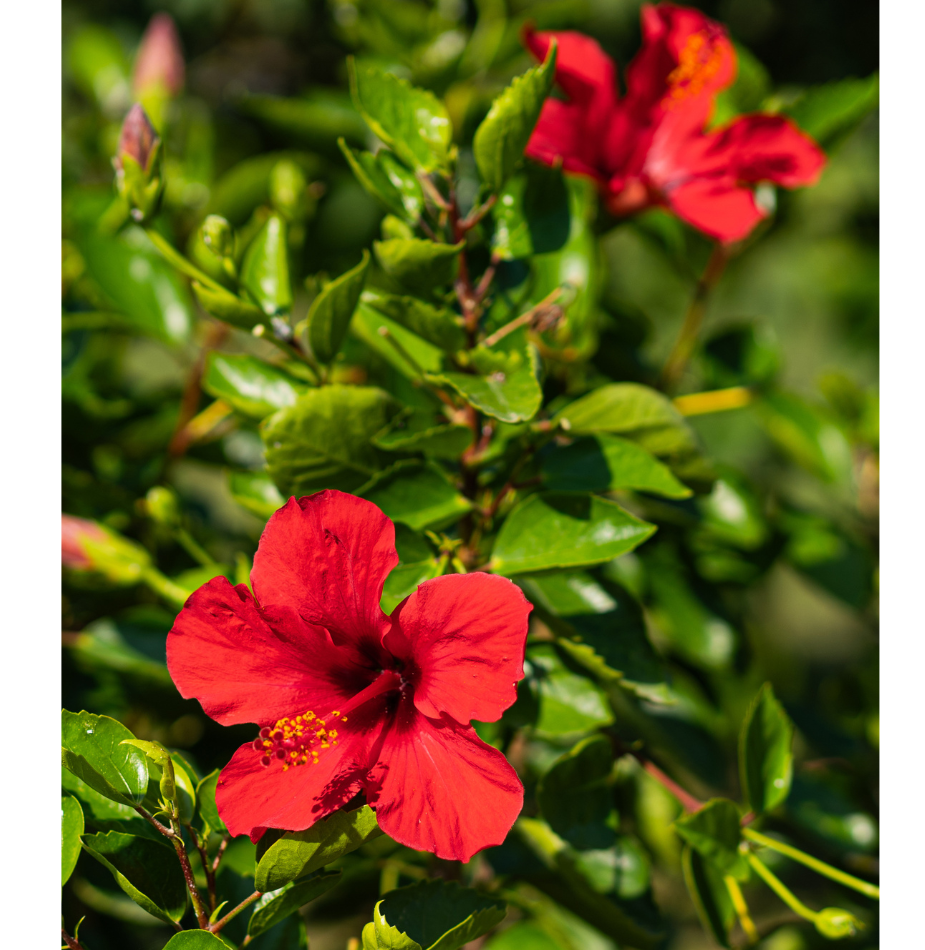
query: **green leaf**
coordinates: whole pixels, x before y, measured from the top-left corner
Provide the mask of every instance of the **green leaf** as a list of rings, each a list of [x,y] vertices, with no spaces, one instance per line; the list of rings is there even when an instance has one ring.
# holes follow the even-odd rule
[[[478,374],[458,372],[446,372],[428,377],[434,384],[450,386],[470,404],[484,413],[505,422],[511,423],[531,419],[539,409],[542,401],[542,390],[538,382],[533,354],[527,342],[526,330],[522,328],[508,334],[493,347],[478,346],[468,354],[471,364]]]
[[[553,490],[577,490],[596,491],[630,489],[650,492],[672,498],[691,497],[692,491],[676,479],[668,467],[662,464],[641,446],[620,437],[602,434],[595,437],[582,438],[567,446],[553,450],[544,459],[542,468],[547,487]]]
[[[700,497],[697,502],[703,518],[702,523],[709,535],[743,550],[753,550],[764,543],[768,534],[768,527],[762,515],[759,501],[741,478],[729,470],[716,481],[709,495]]]
[[[271,316],[287,312],[292,306],[292,294],[289,275],[286,224],[281,215],[273,214],[266,221],[248,247],[241,264],[240,275],[241,284],[266,314]]]
[[[86,831],[117,831],[129,833],[162,841],[161,835],[131,807],[116,802],[102,795],[64,767],[61,771],[61,784],[63,789],[70,793],[80,801],[84,815]]]
[[[578,675],[565,667],[552,645],[545,644],[530,648],[529,659],[532,666],[540,705],[540,712],[536,727],[537,731],[546,736],[567,736],[607,726],[613,722],[613,717],[603,693],[585,677]]]
[[[78,714],[62,710],[62,765],[105,797],[129,806],[142,803],[146,795],[148,783],[148,770],[146,756],[138,750],[121,744],[126,739],[134,739],[133,735],[124,725],[109,717],[93,715],[84,711]]]
[[[407,460],[399,462],[377,475],[356,493],[374,503],[393,521],[403,523],[414,530],[429,528],[436,530],[454,523],[471,510],[473,504],[455,489],[439,466],[432,462]]]
[[[613,681],[650,702],[665,702],[667,693],[667,673],[649,641],[641,608],[635,599],[619,585],[608,581],[599,582],[584,572],[557,572],[521,579],[520,585],[536,608],[538,616],[555,632],[560,649],[604,682]]]
[[[394,402],[388,394],[378,388],[333,384],[302,394],[294,405],[279,411],[262,423],[262,436],[265,443],[268,471],[284,497],[304,495],[323,488],[351,491],[368,481],[382,466],[379,452],[370,442],[372,437],[384,428],[394,411]]]
[[[82,839],[84,848],[112,872],[119,886],[129,897],[150,914],[168,923],[180,921],[186,909],[187,895],[183,873],[173,848],[149,839],[116,832],[109,832],[104,834],[84,835]]]
[[[353,101],[371,130],[411,167],[432,171],[446,166],[452,135],[452,127],[448,113],[442,103],[430,92],[413,86],[391,74],[383,72],[370,64],[356,62],[351,56],[348,60],[348,71]]]
[[[868,114],[879,105],[879,73],[861,79],[850,78],[811,87],[804,92],[793,105],[787,106],[783,110],[800,128],[823,146],[828,147],[847,134]]]
[[[424,581],[439,576],[443,567],[442,561],[437,559],[429,542],[423,537],[401,523],[396,523],[396,548],[400,559],[399,563],[388,575],[385,582],[381,603],[383,611],[389,614]]]
[[[370,260],[368,252],[364,248],[360,263],[326,285],[313,301],[306,318],[308,326],[308,340],[315,357],[324,364],[330,363],[337,354],[346,334],[350,320],[357,306],[365,282]]]
[[[213,831],[225,834],[227,830],[218,813],[215,800],[216,791],[220,770],[216,768],[202,779],[196,787],[196,801],[199,814],[203,822]]]
[[[338,89],[314,86],[298,97],[282,97],[266,95],[247,95],[236,99],[234,109],[257,119],[260,123],[291,140],[302,143],[311,148],[329,152],[340,137],[359,144],[365,141],[368,134],[364,123],[347,94]]]
[[[390,211],[412,221],[417,221],[424,206],[422,187],[411,171],[401,164],[392,153],[384,148],[374,155],[369,152],[353,152],[341,138],[338,143],[358,181],[369,194],[383,202]]]
[[[674,827],[680,836],[723,875],[730,875],[741,881],[747,880],[749,873],[747,859],[738,851],[741,840],[740,812],[735,803],[727,799],[716,798],[709,801],[696,812],[682,816],[675,821]]]
[[[443,365],[443,354],[441,350],[361,300],[351,324],[351,333],[408,379],[419,381],[423,372],[439,372]]]
[[[739,756],[740,776],[743,794],[751,810],[757,815],[773,809],[787,798],[791,787],[793,756],[792,751],[793,725],[775,696],[771,684],[765,683],[746,713],[739,739]]]
[[[89,273],[118,310],[126,316],[140,332],[171,344],[181,344],[189,339],[195,318],[192,302],[182,280],[156,250],[142,229],[132,224],[116,237],[105,236],[94,229],[78,236],[78,246]]]
[[[410,454],[420,452],[437,458],[455,461],[472,442],[472,431],[470,427],[460,424],[443,422],[435,420],[433,413],[426,410],[408,408],[394,418],[387,429],[373,437],[373,444],[385,451]]]
[[[466,344],[466,336],[460,316],[448,310],[436,307],[414,297],[389,294],[376,290],[365,290],[362,296],[363,303],[389,318],[428,342],[449,353],[454,353],[464,348]]]
[[[556,251],[562,248],[568,239],[571,227],[568,191],[560,170],[528,162],[525,172],[510,178],[501,192],[492,211],[494,229],[491,244],[494,255],[503,260],[524,259],[534,255]]]
[[[321,874],[308,881],[289,883],[278,890],[264,894],[254,905],[254,909],[248,923],[247,933],[251,936],[257,936],[297,911],[304,905],[325,893],[339,882],[342,874],[340,870]]]
[[[406,936],[423,950],[454,950],[486,933],[506,917],[506,903],[488,897],[473,889],[460,887],[456,882],[426,881],[389,892],[376,906],[374,924],[381,946],[397,946],[381,940],[385,933],[393,929]],[[398,947],[407,945],[399,942]]]
[[[230,493],[239,504],[259,517],[268,520],[274,512],[284,505],[286,501],[265,471],[250,472],[228,471]]]
[[[214,934],[201,930],[189,930],[174,934],[162,950],[234,950],[234,946],[219,934]]]
[[[523,154],[540,114],[544,102],[553,84],[557,54],[556,44],[552,43],[544,63],[515,78],[511,85],[495,100],[488,114],[474,134],[473,153],[482,180],[492,192],[497,192],[523,160]]]
[[[490,563],[491,570],[509,576],[553,569],[583,566],[604,562],[631,551],[654,533],[657,527],[635,517],[613,502],[588,494],[564,492],[543,492],[531,496],[519,503],[507,517],[496,539]]]
[[[580,742],[556,761],[541,779],[537,789],[537,802],[545,820],[557,834],[578,849],[606,849],[615,842],[615,834],[606,822],[614,810],[613,795],[608,782],[613,766],[613,751],[609,740],[602,736],[592,736]]]
[[[261,309],[235,295],[228,291],[218,290],[193,281],[191,286],[195,297],[205,311],[220,320],[245,329],[250,329],[265,320],[265,314]]]
[[[255,357],[243,354],[226,354],[213,351],[208,354],[202,383],[203,389],[215,398],[223,400],[241,412],[256,419],[262,419],[279,409],[293,405],[300,394],[306,391],[308,387],[277,368]]]
[[[79,800],[72,796],[62,796],[62,886],[68,881],[76,865],[81,850],[81,836],[84,832],[84,816]]]
[[[615,383],[602,386],[569,404],[556,414],[553,421],[562,422],[571,435],[591,435],[599,433],[626,433],[638,430],[667,426],[684,425],[683,418],[667,397],[652,388],[635,383]]]
[[[326,820],[319,821],[306,831],[286,833],[266,850],[258,862],[255,879],[255,888],[263,892],[273,891],[314,871],[359,847],[366,842],[382,834],[377,824],[374,811],[366,805],[348,812],[336,812]]]
[[[127,642],[120,629],[120,625],[108,618],[101,618],[84,627],[66,647],[76,659],[79,667],[90,671],[97,675],[104,671],[113,671],[130,683],[137,683],[175,690],[165,663],[151,658]]]
[[[567,950],[571,950],[572,945],[561,943],[541,928],[539,924],[533,921],[519,921],[511,927],[507,928],[491,938],[485,946],[485,950]]]
[[[733,905],[722,875],[697,852],[689,846],[685,846],[682,856],[682,866],[685,883],[704,928],[721,947],[730,948],[729,931],[734,921],[735,913]]]
[[[450,283],[455,272],[457,257],[465,245],[462,240],[457,244],[448,244],[417,238],[394,238],[389,240],[373,242],[374,253],[383,271],[414,292],[429,293],[437,287]]]

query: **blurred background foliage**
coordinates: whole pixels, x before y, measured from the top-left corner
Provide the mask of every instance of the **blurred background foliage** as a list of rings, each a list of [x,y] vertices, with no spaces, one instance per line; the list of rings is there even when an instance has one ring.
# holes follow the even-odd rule
[[[859,122],[836,112],[803,124],[825,144],[831,160],[817,188],[776,195],[776,216],[730,264],[709,304],[702,348],[683,379],[682,393],[749,384],[764,396],[746,408],[690,418],[719,476],[708,493],[672,504],[646,497],[640,510],[661,528],[641,551],[572,579],[576,605],[566,622],[591,628],[618,581],[643,602],[648,635],[670,672],[669,706],[640,689],[640,702],[627,709],[624,691],[594,686],[537,646],[520,702],[484,738],[500,742],[525,779],[529,812],[536,813],[539,780],[577,737],[614,719],[625,742],[640,738],[697,795],[736,794],[735,739],[748,702],[768,679],[797,727],[794,791],[770,825],[776,834],[866,878],[876,876],[877,819],[878,143],[876,111]],[[193,237],[206,214],[218,213],[252,234],[273,207],[289,219],[292,283],[306,303],[321,278],[354,266],[379,229],[384,211],[356,182],[335,142],[372,144],[347,92],[345,57],[351,52],[445,96],[461,151],[461,191],[478,187],[467,143],[494,96],[532,61],[518,40],[522,25],[587,31],[624,65],[640,43],[636,0],[175,0],[155,3],[65,0],[64,23],[63,194],[63,510],[97,520],[143,543],[165,573],[191,589],[220,569],[236,582],[246,575],[263,523],[277,502],[230,480],[264,466],[256,426],[230,419],[212,426],[179,457],[169,451],[189,374],[207,332],[186,284],[132,228],[117,241],[99,239],[94,226],[113,200],[111,157],[129,104],[132,58],[151,13],[166,9],[178,23],[186,58],[186,93],[166,108],[165,207],[156,226],[196,259]],[[63,601],[64,706],[116,716],[136,734],[180,749],[201,775],[225,764],[251,729],[219,727],[176,693],[164,666],[164,643],[173,615],[144,587],[94,587],[68,574]],[[670,349],[711,246],[662,211],[619,222],[600,211],[591,224],[600,241],[597,346],[556,385],[570,393],[602,378],[652,382]],[[765,106],[798,111],[806,87],[870,75],[877,69],[878,5],[864,0],[722,0],[697,6],[728,25],[740,52],[740,80],[720,100],[718,118]],[[668,794],[624,758],[608,779],[608,815],[620,841],[582,851],[590,879],[653,920],[659,907],[673,949],[709,946],[680,878],[680,842],[669,826],[680,810]],[[606,948],[616,946],[531,878],[529,860],[512,841],[471,862],[465,880],[502,876],[526,920],[489,939],[485,950]],[[344,947],[359,931],[380,891],[435,871],[436,860],[380,841],[343,860],[350,881],[313,905],[306,925],[315,950]],[[107,872],[84,855],[64,895],[67,920],[87,915],[81,933],[91,948],[163,946],[166,929],[113,890]],[[812,906],[845,905],[869,924],[852,946],[878,946],[871,906],[793,864],[775,866],[767,861]],[[769,950],[805,950],[822,940],[764,891],[745,889],[759,924],[780,923],[761,945]],[[345,381],[396,377],[394,367],[351,337],[340,370]],[[176,519],[157,518],[155,485],[170,485],[182,502]],[[223,874],[247,873],[250,844],[238,840]],[[228,352],[253,351],[258,342],[235,333],[221,342]],[[283,158],[305,179],[295,189],[279,169]],[[532,635],[542,641],[544,622],[537,616]]]

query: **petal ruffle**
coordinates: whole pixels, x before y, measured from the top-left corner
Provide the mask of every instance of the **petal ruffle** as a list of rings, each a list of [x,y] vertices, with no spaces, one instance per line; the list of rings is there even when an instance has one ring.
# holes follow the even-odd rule
[[[519,814],[523,803],[523,788],[518,776],[501,752],[481,741],[472,728],[447,720],[430,720],[419,713],[407,698],[401,702],[366,784],[368,803],[376,809],[379,826],[396,841],[414,849],[429,851],[444,859],[467,862],[479,850],[502,843]]]
[[[424,715],[436,719],[444,712],[463,725],[474,719],[495,722],[516,699],[516,683],[524,677],[523,663],[529,616],[532,606],[519,588],[508,579],[484,573],[449,575],[423,582],[392,614],[393,625],[384,642],[392,654],[408,661],[416,708]]]
[[[296,831],[304,830],[344,805],[361,789],[369,767],[369,750],[383,729],[387,699],[381,698],[354,711],[345,722],[338,722],[338,745],[322,751],[316,764],[295,766],[284,770],[282,762],[274,759],[268,767],[261,765],[261,754],[249,743],[238,748],[229,764],[221,772],[216,789],[216,804],[221,818],[233,836],[248,834],[254,841],[268,828]]]
[[[384,659],[380,641],[389,624],[379,604],[385,579],[398,562],[392,521],[373,503],[340,491],[326,490],[297,500],[292,498],[272,516],[262,534],[251,575],[254,592],[269,623],[275,627],[289,627],[296,618],[327,629],[336,645],[358,651],[370,667],[381,666]]]
[[[695,178],[671,190],[667,196],[667,203],[678,216],[706,234],[725,243],[744,239],[759,222],[766,216],[755,203],[751,189],[737,185],[733,178]]]
[[[181,696],[198,699],[207,715],[224,725],[247,722],[271,724],[284,716],[336,706],[363,689],[371,681],[370,671],[352,661],[350,654],[337,648],[323,630],[298,622],[276,630],[268,625],[245,585],[232,586],[226,578],[220,575],[193,592],[178,616],[167,638],[167,665]]]

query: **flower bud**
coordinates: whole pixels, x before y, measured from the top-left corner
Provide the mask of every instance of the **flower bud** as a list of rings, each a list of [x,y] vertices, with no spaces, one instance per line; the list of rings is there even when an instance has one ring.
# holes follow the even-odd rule
[[[839,908],[826,908],[818,912],[815,918],[815,926],[818,932],[829,939],[839,939],[854,936],[863,926],[860,921],[849,912]]]
[[[138,582],[151,563],[150,556],[143,547],[96,522],[62,514],[62,563],[64,567],[80,573],[93,574],[113,584],[120,585],[130,585]]]
[[[233,258],[234,252],[234,232],[229,222],[223,217],[216,215],[208,215],[204,221],[201,228],[203,244],[219,259]]]
[[[105,531],[96,523],[92,521],[62,514],[62,563],[64,567],[75,570],[92,570],[92,562],[86,549],[86,541],[104,541],[106,537]]]
[[[154,87],[160,87],[160,92],[174,98],[183,88],[185,76],[185,64],[175,23],[169,14],[161,12],[152,17],[143,36],[138,52],[132,78],[132,90],[136,99],[144,97]]]
[[[161,140],[142,106],[136,103],[130,110],[123,123],[116,155],[112,161],[116,171],[116,187],[119,193],[129,205],[133,219],[140,222],[152,217],[158,209],[164,185],[161,173]]]
[[[149,490],[146,496],[146,507],[151,518],[159,523],[169,526],[176,526],[179,522],[179,505],[175,493],[168,488],[161,486],[156,486]]]

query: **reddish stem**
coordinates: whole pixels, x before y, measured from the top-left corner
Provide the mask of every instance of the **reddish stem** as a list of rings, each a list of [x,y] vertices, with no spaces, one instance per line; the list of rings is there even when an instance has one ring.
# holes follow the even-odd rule
[[[645,771],[657,781],[678,800],[685,812],[694,812],[703,807],[703,803],[682,788],[652,762],[637,754],[633,753]]]
[[[213,933],[218,933],[232,919],[261,897],[263,892],[255,891],[238,905],[219,920],[213,924],[202,927]]]
[[[72,937],[62,928],[61,932],[62,940],[70,950],[85,950],[76,938]]]

